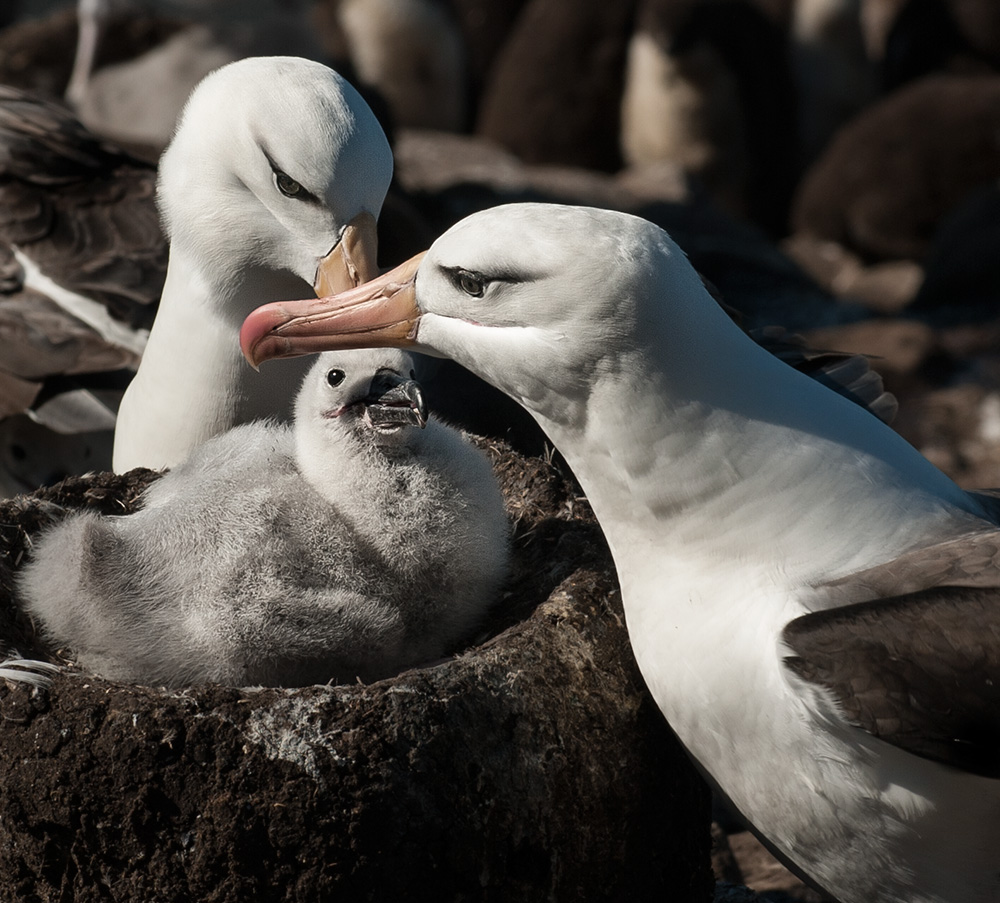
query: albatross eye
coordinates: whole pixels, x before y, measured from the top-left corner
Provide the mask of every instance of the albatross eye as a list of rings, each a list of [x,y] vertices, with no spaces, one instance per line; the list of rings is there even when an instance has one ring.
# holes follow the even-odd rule
[[[301,193],[302,187],[297,181],[293,179],[285,173],[280,171],[275,171],[275,181],[280,192],[287,197],[295,197]]]
[[[483,297],[486,283],[481,277],[467,271],[459,271],[456,275],[456,281],[459,288],[467,294],[473,297]]]
[[[346,376],[345,370],[334,368],[328,371],[326,375],[326,382],[332,387],[337,387],[342,383]]]

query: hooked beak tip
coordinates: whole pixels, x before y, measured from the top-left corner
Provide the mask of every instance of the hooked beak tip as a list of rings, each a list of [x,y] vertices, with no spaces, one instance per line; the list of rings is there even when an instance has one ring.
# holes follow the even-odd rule
[[[416,344],[422,313],[415,298],[415,276],[422,254],[386,274],[354,288],[329,296],[308,300],[275,302],[256,309],[247,316],[240,330],[241,349],[248,362],[257,370],[263,361],[273,358],[284,358],[330,350],[369,347],[406,347]]]

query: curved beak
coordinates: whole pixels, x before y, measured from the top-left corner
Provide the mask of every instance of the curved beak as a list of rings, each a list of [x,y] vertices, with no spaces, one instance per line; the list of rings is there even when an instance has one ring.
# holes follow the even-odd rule
[[[422,429],[426,426],[428,413],[425,399],[419,383],[394,373],[378,373],[372,380],[365,402],[366,411],[371,422],[375,427],[388,428],[404,425],[416,426]]]
[[[415,344],[417,328],[421,314],[416,302],[415,277],[424,252],[385,274],[364,284],[330,296],[300,301],[276,302],[259,307],[246,318],[240,332],[241,349],[248,362],[257,369],[264,360],[297,356],[329,350],[380,347],[402,347]]]
[[[374,216],[363,210],[348,223],[339,241],[319,263],[313,285],[317,297],[337,294],[368,281],[378,275],[377,260],[377,224]]]

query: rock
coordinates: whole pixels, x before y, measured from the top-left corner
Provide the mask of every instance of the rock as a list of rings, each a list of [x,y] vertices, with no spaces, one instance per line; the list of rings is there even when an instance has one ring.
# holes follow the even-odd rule
[[[717,822],[713,822],[711,827],[712,853],[712,870],[718,882],[729,885],[737,885],[741,883],[741,873],[728,840],[728,836],[724,828]]]
[[[724,882],[717,882],[714,897],[713,899],[714,903],[755,903],[760,899],[754,892],[745,887]]]
[[[493,444],[491,450],[514,524],[515,571],[484,642],[450,659],[372,685],[318,686],[295,690],[206,686],[175,692],[99,681],[70,665],[47,692],[0,682],[3,774],[0,789],[0,899],[101,901],[442,900],[489,901],[707,899],[710,891],[708,793],[646,693],[628,647],[613,567],[592,513],[576,487],[543,459],[523,459]],[[125,515],[155,473],[85,476],[0,504],[0,636],[21,655],[71,662],[71,650],[47,650],[17,609],[11,579],[40,526],[80,506]]]

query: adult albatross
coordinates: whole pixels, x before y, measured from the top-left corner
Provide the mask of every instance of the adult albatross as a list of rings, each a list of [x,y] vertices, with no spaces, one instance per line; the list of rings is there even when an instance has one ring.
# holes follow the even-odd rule
[[[202,81],[187,103],[174,138],[159,164],[158,199],[171,246],[164,291],[138,371],[122,400],[116,429],[113,465],[117,472],[140,466],[159,468],[176,465],[202,442],[238,424],[269,415],[289,420],[295,395],[306,368],[298,361],[263,379],[241,360],[237,337],[241,321],[257,304],[300,296],[314,285],[318,293],[343,290],[377,274],[375,223],[392,175],[392,153],[377,119],[357,92],[336,72],[318,63],[291,57],[249,58],[221,68]]]
[[[651,693],[699,767],[785,862],[843,903],[1000,900],[1000,628],[997,557],[1000,541],[991,499],[962,490],[875,417],[763,352],[713,303],[682,253],[662,229],[621,213],[543,205],[515,205],[487,210],[458,223],[420,257],[358,289],[331,298],[265,307],[248,317],[240,337],[250,362],[336,347],[395,345],[452,357],[510,395],[530,411],[573,468],[595,510],[617,563],[632,646]]]

